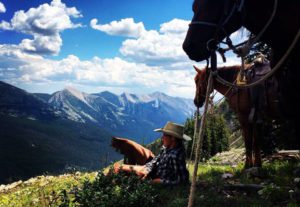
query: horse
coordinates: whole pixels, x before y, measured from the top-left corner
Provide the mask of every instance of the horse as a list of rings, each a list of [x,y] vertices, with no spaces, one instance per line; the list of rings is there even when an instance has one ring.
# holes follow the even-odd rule
[[[213,80],[213,88],[211,92],[215,89],[215,90],[224,95],[229,104],[229,106],[236,114],[241,127],[242,133],[244,140],[246,152],[245,168],[256,167],[261,167],[261,159],[260,144],[262,137],[260,137],[260,125],[255,121],[249,119],[253,106],[251,103],[251,94],[249,89],[238,89],[222,84],[214,77]],[[209,70],[205,69],[201,70],[194,66],[197,73],[195,77],[196,91],[194,100],[195,106],[202,107],[205,101],[207,86],[208,82]],[[278,119],[281,117],[281,113],[277,105],[277,98],[275,93],[271,90],[266,90],[266,100],[268,107],[264,111],[264,115],[271,119]],[[241,66],[229,66],[225,67],[219,67],[218,70],[219,75],[226,81],[234,82],[236,79],[237,73],[240,69]]]
[[[277,64],[286,53],[288,49],[292,49],[288,56],[275,74],[278,81],[280,98],[282,108],[285,112],[285,117],[295,124],[300,116],[300,112],[297,101],[300,97],[300,84],[298,84],[300,76],[300,69],[298,68],[300,63],[299,31],[300,25],[300,11],[299,13],[300,4],[300,0],[266,0],[262,1],[256,0],[194,0],[192,9],[194,14],[182,46],[189,58],[196,61],[201,61],[209,58],[214,47],[216,47],[224,38],[228,38],[232,33],[243,27],[250,31],[251,33],[260,37],[259,41],[262,41],[272,48],[272,58],[270,64],[272,68]],[[300,136],[300,128],[295,126],[298,139]]]

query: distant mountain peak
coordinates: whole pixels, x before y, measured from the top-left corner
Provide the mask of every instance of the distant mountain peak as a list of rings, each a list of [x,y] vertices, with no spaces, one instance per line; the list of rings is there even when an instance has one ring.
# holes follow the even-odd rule
[[[135,103],[140,101],[138,96],[137,95],[126,92],[125,92],[120,95],[120,96],[126,100],[130,102]]]
[[[64,90],[62,90],[68,92],[72,95],[81,101],[87,104],[88,106],[89,104],[86,99],[87,96],[89,96],[89,94],[87,94],[78,90],[75,88],[70,86],[66,86]]]
[[[168,95],[162,92],[156,91],[152,93],[149,95],[156,98],[165,97],[170,97]]]
[[[96,95],[112,95],[117,96],[117,95],[109,91],[106,90],[99,93],[94,94]]]

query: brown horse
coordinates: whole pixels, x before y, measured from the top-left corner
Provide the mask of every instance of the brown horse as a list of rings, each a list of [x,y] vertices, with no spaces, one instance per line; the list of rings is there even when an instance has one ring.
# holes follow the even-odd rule
[[[288,57],[275,75],[279,83],[280,100],[285,110],[285,117],[296,123],[300,116],[300,112],[297,100],[300,100],[300,83],[299,85],[300,71],[299,67],[300,61],[300,52],[299,41],[294,37],[299,37],[300,19],[300,11],[299,13],[300,4],[300,0],[266,0],[262,1],[256,0],[194,0],[193,7],[194,16],[192,20],[183,45],[183,48],[191,60],[200,61],[207,59],[210,55],[209,48],[212,43],[217,44],[234,32],[243,26],[255,35],[262,34],[259,40],[264,42],[271,47],[273,53],[270,67],[274,67],[285,53],[295,39],[296,44]],[[296,127],[297,135],[300,139],[300,127]],[[270,24],[266,27],[268,21]],[[264,29],[265,27],[265,31],[261,33]]]
[[[261,167],[260,141],[262,138],[259,133],[260,125],[256,123],[256,121],[249,120],[249,116],[252,108],[250,91],[247,89],[238,89],[229,87],[219,83],[214,77],[213,82],[213,88],[217,91],[225,96],[228,102],[230,107],[236,114],[242,129],[246,151],[246,157],[245,168],[256,166]],[[205,69],[201,70],[194,66],[197,72],[195,78],[196,88],[196,92],[194,101],[195,105],[200,107],[203,106],[205,100],[207,85],[209,72]],[[268,108],[264,111],[266,116],[271,119],[280,118],[280,111],[276,110],[278,109],[275,95],[271,90],[267,90],[267,100]],[[226,67],[218,68],[220,76],[225,80],[230,82],[234,82],[238,73],[240,66],[232,66]]]

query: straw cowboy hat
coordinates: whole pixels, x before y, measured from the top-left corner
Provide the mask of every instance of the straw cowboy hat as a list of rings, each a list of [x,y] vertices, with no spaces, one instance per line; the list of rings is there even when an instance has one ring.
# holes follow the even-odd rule
[[[185,126],[181,125],[171,122],[167,122],[165,126],[162,128],[156,129],[153,131],[158,132],[162,132],[169,135],[176,137],[174,138],[182,139],[188,141],[192,140],[191,139],[191,137],[190,137],[185,134],[184,133],[184,127]]]

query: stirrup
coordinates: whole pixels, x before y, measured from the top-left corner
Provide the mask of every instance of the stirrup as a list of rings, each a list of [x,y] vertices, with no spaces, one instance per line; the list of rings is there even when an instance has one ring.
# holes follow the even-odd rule
[[[240,70],[239,72],[236,79],[237,83],[236,81],[237,85],[243,85],[247,84],[247,81],[245,75],[240,74],[242,73]]]

